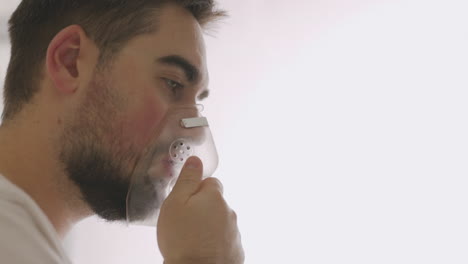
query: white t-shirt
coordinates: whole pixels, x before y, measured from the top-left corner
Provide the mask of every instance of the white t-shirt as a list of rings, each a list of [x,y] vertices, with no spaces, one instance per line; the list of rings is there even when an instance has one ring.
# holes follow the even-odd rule
[[[0,263],[9,264],[69,264],[71,263],[64,250],[60,240],[53,226],[47,217],[31,197],[22,190],[7,180],[4,176],[0,175]]]

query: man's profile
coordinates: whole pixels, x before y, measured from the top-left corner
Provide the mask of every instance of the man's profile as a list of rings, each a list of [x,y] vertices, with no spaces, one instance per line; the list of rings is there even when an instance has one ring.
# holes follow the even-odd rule
[[[154,129],[162,125],[165,114],[174,104],[195,105],[208,96],[208,71],[203,31],[207,25],[224,16],[226,12],[218,10],[212,0],[23,0],[9,20],[9,30],[12,49],[4,90],[4,108],[0,133],[0,253],[4,263],[70,263],[59,242],[75,223],[93,214],[109,221],[121,221],[126,219],[126,198],[133,168],[144,151]],[[162,206],[157,231],[159,246],[166,264],[193,263],[243,263],[244,258],[235,214],[223,199],[221,182],[214,178],[202,179],[203,165],[199,159],[192,157],[187,161],[173,190]]]

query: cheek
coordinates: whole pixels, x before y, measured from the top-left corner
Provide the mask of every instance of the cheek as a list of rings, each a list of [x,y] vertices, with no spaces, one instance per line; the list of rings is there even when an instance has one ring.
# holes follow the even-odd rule
[[[167,106],[163,102],[159,102],[153,99],[147,98],[146,100],[142,100],[140,104],[136,107],[134,112],[130,113],[124,121],[123,120],[122,129],[123,135],[125,142],[128,142],[139,150],[143,149],[156,131],[156,129],[160,126],[165,114],[167,110]]]

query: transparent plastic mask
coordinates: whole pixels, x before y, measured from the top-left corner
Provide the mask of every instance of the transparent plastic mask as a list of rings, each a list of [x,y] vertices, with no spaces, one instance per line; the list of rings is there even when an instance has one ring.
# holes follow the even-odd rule
[[[210,177],[216,169],[218,164],[218,156],[209,126],[206,118],[200,114],[203,109],[203,105],[192,105],[190,106],[180,106],[169,109],[163,121],[159,127],[160,129],[156,131],[145,152],[137,163],[131,178],[131,183],[127,197],[127,223],[132,224],[152,226],[156,226],[160,208],[174,186],[185,163],[190,156],[197,156],[203,161],[203,178]]]

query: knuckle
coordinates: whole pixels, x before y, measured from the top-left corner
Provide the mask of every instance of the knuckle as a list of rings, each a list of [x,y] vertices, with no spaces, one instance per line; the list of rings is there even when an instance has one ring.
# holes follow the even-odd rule
[[[205,179],[205,182],[212,184],[221,185],[222,185],[222,184],[219,179],[212,177],[208,177],[210,178]]]
[[[233,210],[231,210],[231,217],[236,223],[238,218],[238,217],[237,213]]]
[[[223,186],[220,180],[216,178],[206,178],[204,184],[206,185],[210,188],[214,189],[218,189],[222,191],[223,190]]]
[[[210,195],[214,200],[219,202],[223,202],[224,205],[224,199],[223,194],[216,188],[212,188],[214,189],[209,190]]]

